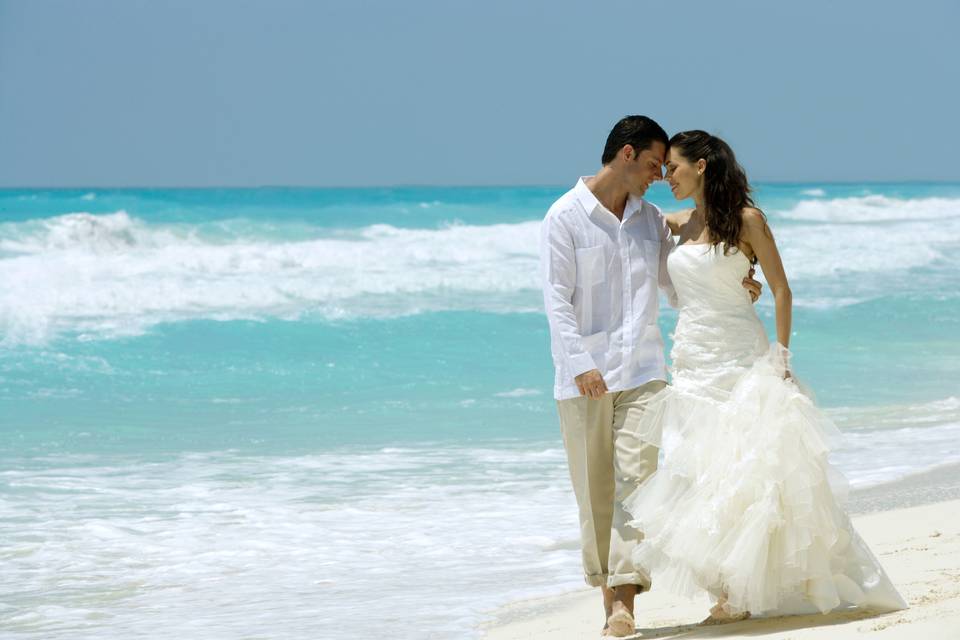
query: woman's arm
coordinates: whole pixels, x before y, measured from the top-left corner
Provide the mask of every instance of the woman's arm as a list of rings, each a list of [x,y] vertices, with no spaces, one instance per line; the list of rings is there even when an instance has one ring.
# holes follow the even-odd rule
[[[777,340],[783,347],[789,347],[792,317],[792,294],[773,235],[762,213],[755,208],[746,208],[743,212],[743,229],[742,236],[758,261],[775,299]]]
[[[681,211],[663,214],[671,233],[671,235],[676,236],[680,235],[682,225],[688,221],[692,211],[692,209],[681,210]]]

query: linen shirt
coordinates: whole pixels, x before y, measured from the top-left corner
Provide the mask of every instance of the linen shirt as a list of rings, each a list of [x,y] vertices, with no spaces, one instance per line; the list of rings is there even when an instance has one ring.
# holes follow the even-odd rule
[[[580,396],[574,379],[577,375],[598,368],[610,392],[631,389],[653,380],[667,380],[663,340],[657,321],[659,307],[658,288],[664,291],[671,306],[676,306],[676,295],[667,272],[666,261],[674,241],[663,215],[655,205],[632,195],[627,200],[622,221],[601,204],[585,183],[586,178],[580,178],[576,185],[550,207],[541,226],[540,259],[545,308],[549,323],[552,355],[556,370],[554,394],[557,401]]]

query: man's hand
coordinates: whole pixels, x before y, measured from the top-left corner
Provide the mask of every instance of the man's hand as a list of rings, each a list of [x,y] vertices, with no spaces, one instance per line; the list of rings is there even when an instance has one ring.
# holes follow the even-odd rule
[[[755,271],[755,267],[751,266],[747,276],[742,281],[742,285],[747,289],[751,296],[753,302],[756,302],[760,297],[762,289],[762,284],[754,279],[753,278]]]
[[[575,382],[581,394],[591,399],[600,399],[608,390],[602,375],[599,370],[594,369],[583,373],[575,377]]]

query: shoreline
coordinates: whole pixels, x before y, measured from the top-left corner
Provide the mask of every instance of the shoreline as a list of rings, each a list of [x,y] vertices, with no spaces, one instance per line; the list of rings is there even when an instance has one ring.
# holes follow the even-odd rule
[[[960,500],[960,463],[953,462],[911,474],[889,482],[851,490],[846,507],[851,516],[868,514],[955,500]]]
[[[699,627],[695,624],[705,616],[710,604],[705,594],[701,600],[687,600],[656,588],[638,597],[636,607],[638,633],[630,638],[743,638],[760,636],[780,640],[858,638],[867,633],[881,633],[883,638],[917,638],[960,639],[960,516],[960,498],[903,507],[901,500],[938,494],[929,483],[947,476],[956,479],[960,465],[953,465],[904,480],[904,487],[876,486],[851,493],[850,505],[859,508],[852,521],[910,606],[908,610],[882,613],[860,610],[846,610],[833,613],[756,619],[713,627]],[[490,612],[488,621],[478,627],[485,640],[577,640],[600,636],[602,617],[597,590],[586,587],[573,592],[516,602]]]

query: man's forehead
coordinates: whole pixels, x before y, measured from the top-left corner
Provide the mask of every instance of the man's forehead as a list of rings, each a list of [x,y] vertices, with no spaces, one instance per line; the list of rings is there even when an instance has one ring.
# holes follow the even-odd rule
[[[664,163],[666,159],[666,147],[660,142],[655,142],[651,147],[643,151],[640,155],[643,157],[651,158],[659,161],[660,163]]]

